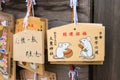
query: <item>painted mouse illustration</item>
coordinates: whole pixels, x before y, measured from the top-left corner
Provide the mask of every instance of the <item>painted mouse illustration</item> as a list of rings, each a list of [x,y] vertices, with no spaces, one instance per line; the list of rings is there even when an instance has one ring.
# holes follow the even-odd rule
[[[90,37],[84,38],[80,40],[80,43],[82,43],[82,45],[80,44],[79,46],[82,50],[80,53],[83,58],[87,58],[87,59],[94,59],[95,58],[95,55],[93,53],[92,45],[90,41]],[[83,45],[83,46],[82,46]]]
[[[64,52],[68,51],[66,50],[70,45],[70,43],[66,42],[64,43],[59,43],[59,44],[56,50],[56,56],[55,54],[54,58],[59,58],[57,59],[63,58],[61,59],[65,58],[64,53]]]

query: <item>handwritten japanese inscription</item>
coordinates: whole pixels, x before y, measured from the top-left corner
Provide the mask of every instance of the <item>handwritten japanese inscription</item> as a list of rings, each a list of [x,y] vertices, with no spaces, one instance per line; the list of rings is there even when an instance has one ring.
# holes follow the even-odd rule
[[[15,34],[14,36],[13,43],[14,60],[19,61],[31,62],[35,63],[39,63],[43,64],[44,62],[44,33],[42,31],[28,30],[26,31],[20,32]]]
[[[48,61],[52,62],[59,61],[74,62],[78,62],[87,61],[85,62],[92,61],[104,61],[105,39],[105,28],[102,24],[98,24],[82,23],[78,23],[76,27],[75,28],[77,29],[74,29],[74,24],[69,24],[61,26],[47,30],[48,52]]]

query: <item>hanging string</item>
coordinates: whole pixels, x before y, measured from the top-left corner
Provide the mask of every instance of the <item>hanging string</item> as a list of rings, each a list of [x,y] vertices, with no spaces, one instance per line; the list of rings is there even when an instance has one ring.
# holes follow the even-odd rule
[[[34,17],[34,5],[36,5],[36,4],[35,0],[33,0],[32,5],[32,14]]]
[[[2,9],[2,3],[4,3],[5,5],[5,0],[0,0],[0,12]]]
[[[26,31],[28,23],[28,18],[30,15],[31,7],[32,9],[32,14],[34,17],[34,5],[36,5],[36,1],[34,0],[26,0],[27,6],[26,4],[27,8],[27,12],[26,15],[24,19],[24,28]],[[34,73],[34,80],[37,80],[37,73]]]
[[[0,3],[5,3],[5,0],[0,0]]]
[[[37,73],[34,73],[34,80],[37,80]]]
[[[27,12],[25,17],[24,18],[23,24],[24,22],[23,26],[24,24],[24,30],[28,29],[27,28],[28,23],[28,19],[30,15],[31,7],[32,7],[32,12],[34,16],[34,10],[32,6],[37,5],[36,4],[35,0],[26,0],[27,6],[26,4],[27,8]]]
[[[80,67],[75,67],[73,64],[70,68],[69,73],[68,71],[68,75],[70,79],[71,80],[76,80],[76,79],[78,76],[78,69],[79,71]]]
[[[1,0],[2,3],[5,3],[5,0]]]
[[[70,0],[70,7],[73,8],[74,12],[74,26],[76,26],[78,22],[78,18],[77,11],[77,6],[78,0]]]

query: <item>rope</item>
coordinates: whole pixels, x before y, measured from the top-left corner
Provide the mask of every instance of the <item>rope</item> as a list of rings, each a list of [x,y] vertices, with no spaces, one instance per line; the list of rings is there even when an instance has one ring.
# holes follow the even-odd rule
[[[32,6],[32,12],[34,16],[34,11],[33,6],[37,4],[36,3],[35,0],[26,0],[25,2],[27,3],[26,7],[27,5],[27,12],[25,17],[24,18],[23,24],[24,22],[23,26],[24,24],[24,30],[28,29],[27,28],[28,23],[28,19],[30,15],[31,8]]]
[[[37,80],[37,73],[34,73],[34,80]]]
[[[79,1],[75,0],[70,0],[70,7],[73,8],[74,12],[74,26],[76,26],[78,22],[78,18],[77,11],[77,2]]]

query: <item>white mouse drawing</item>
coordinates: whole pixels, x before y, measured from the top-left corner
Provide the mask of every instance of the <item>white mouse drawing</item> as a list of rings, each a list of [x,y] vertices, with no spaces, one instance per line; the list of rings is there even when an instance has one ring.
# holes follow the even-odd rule
[[[92,45],[90,41],[90,37],[86,37],[88,38],[84,38],[79,41],[83,44],[83,48],[81,52],[81,56],[84,58],[91,59],[95,58],[95,55],[93,53]]]
[[[64,43],[59,43],[57,48],[56,51],[56,56],[55,54],[54,58],[59,58],[57,59],[62,58],[64,59],[65,58],[64,53],[64,52],[68,51],[66,50],[70,45],[70,43],[66,42]]]

